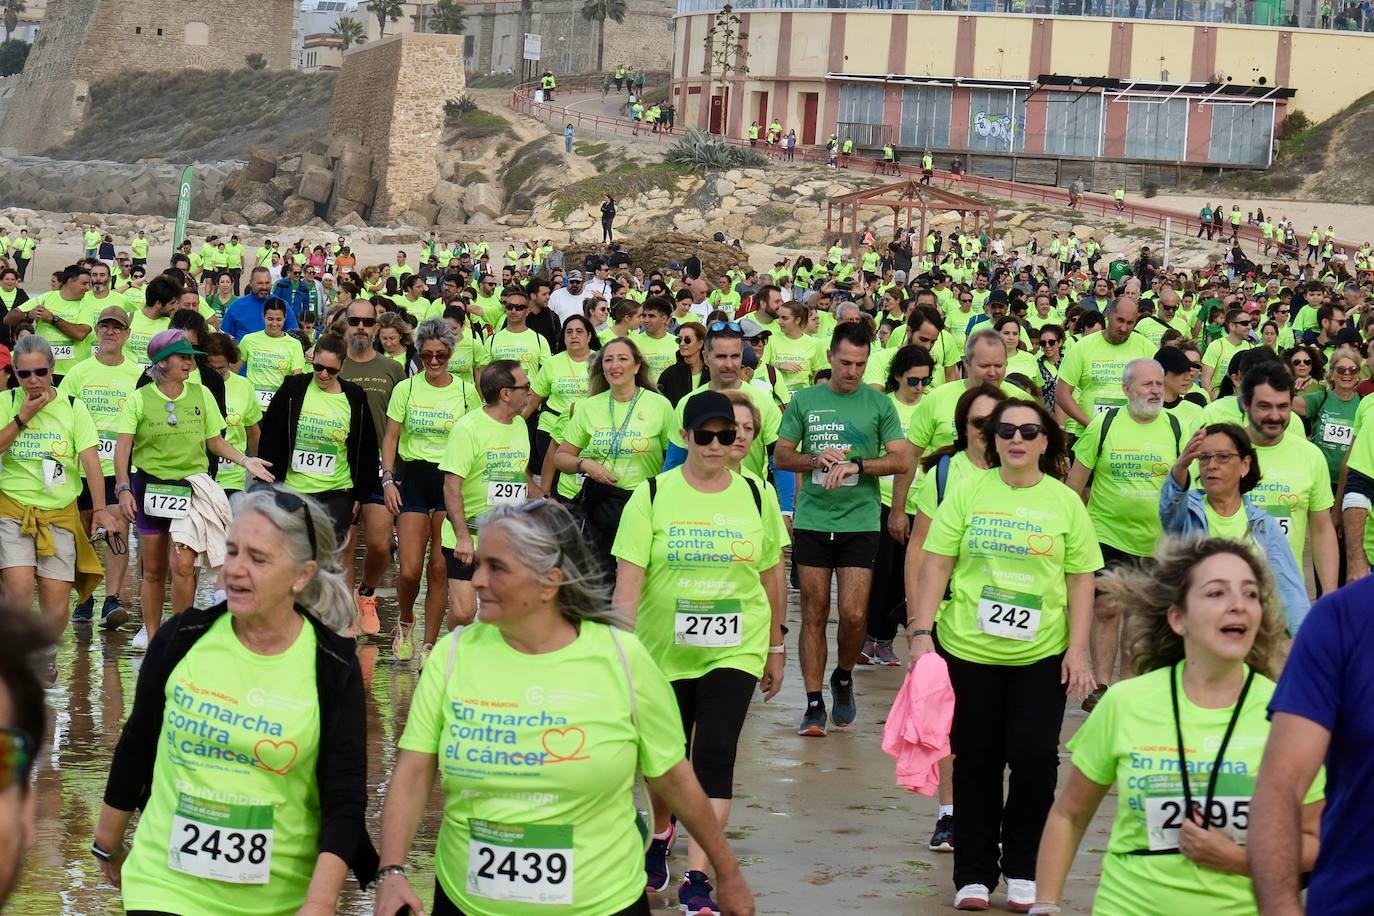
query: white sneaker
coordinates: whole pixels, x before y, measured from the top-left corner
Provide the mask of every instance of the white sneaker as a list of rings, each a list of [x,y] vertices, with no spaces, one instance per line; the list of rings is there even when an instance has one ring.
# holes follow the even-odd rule
[[[134,650],[146,650],[148,645],[149,639],[148,633],[145,624],[134,636],[130,644],[130,648]]]
[[[954,904],[955,909],[970,911],[974,910],[981,911],[988,909],[990,893],[988,887],[980,884],[970,884],[959,888],[955,895]]]
[[[1008,906],[1011,911],[1024,913],[1029,911],[1036,901],[1036,881],[1027,879],[1007,879],[1007,896]]]

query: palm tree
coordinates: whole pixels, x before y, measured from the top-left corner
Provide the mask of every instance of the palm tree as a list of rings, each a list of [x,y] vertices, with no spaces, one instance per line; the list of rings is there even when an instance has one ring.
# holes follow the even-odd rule
[[[26,3],[22,0],[0,0],[0,5],[3,9],[3,21],[6,33],[6,40],[10,39],[18,24],[18,15],[26,11]]]
[[[605,23],[607,19],[623,24],[627,11],[626,0],[585,0],[580,11],[582,19],[597,23],[597,59],[596,68],[598,72],[603,69],[604,47],[604,33]]]
[[[347,50],[354,45],[363,45],[366,41],[366,29],[363,23],[350,17],[342,17],[330,31],[339,37],[342,43],[342,50]]]
[[[448,34],[461,34],[465,32],[466,27],[464,6],[454,0],[438,0],[428,14],[427,23],[428,31],[435,33]]]
[[[401,0],[369,0],[364,6],[378,19],[380,35],[384,37],[386,23],[389,21],[394,23],[399,20],[403,12]]]

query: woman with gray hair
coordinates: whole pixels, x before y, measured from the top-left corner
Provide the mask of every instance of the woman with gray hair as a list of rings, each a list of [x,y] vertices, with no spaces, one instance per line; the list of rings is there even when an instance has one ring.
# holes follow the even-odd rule
[[[556,904],[568,916],[649,916],[642,860],[644,848],[633,793],[637,768],[702,846],[716,870],[723,914],[754,914],[753,898],[715,816],[684,755],[682,726],[672,688],[627,625],[613,614],[600,569],[570,513],[557,502],[543,499],[517,506],[497,506],[481,521],[474,585],[481,599],[477,622],[444,638],[434,649],[415,693],[382,813],[382,859],[374,913],[385,916],[422,907],[408,880],[404,864],[439,770],[445,801],[435,858],[436,886],[432,915],[526,912],[532,903]]]
[[[115,751],[92,849],[107,880],[122,890],[122,903],[128,912],[202,913],[229,916],[244,913],[331,915],[350,868],[364,886],[374,878],[377,857],[364,824],[367,797],[364,688],[354,640],[344,635],[353,620],[353,596],[340,568],[331,518],[316,501],[277,486],[258,484],[234,497],[234,518],[219,582],[227,598],[211,609],[190,608],[157,632],[141,668],[134,703]],[[142,809],[131,848],[123,842],[134,809]]]
[[[20,338],[13,351],[13,366],[20,387],[0,393],[0,582],[8,599],[17,607],[30,608],[37,590],[40,608],[54,640],[64,631],[68,620],[70,594],[76,584],[79,602],[87,599],[104,573],[80,519],[77,503],[83,471],[91,481],[104,481],[98,454],[99,437],[92,417],[83,401],[63,396],[52,386],[54,359],[49,343],[42,337],[31,335]],[[113,530],[117,523],[105,504],[104,486],[95,486],[91,492],[94,527]],[[55,653],[47,653],[45,679],[53,687],[57,677]]]

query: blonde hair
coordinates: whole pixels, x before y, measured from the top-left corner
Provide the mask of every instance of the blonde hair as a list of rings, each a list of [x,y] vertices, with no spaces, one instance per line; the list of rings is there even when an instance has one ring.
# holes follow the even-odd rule
[[[1169,666],[1185,657],[1183,639],[1171,627],[1168,619],[1170,608],[1187,609],[1187,595],[1197,566],[1210,557],[1229,553],[1241,559],[1250,567],[1258,584],[1262,611],[1259,628],[1246,662],[1259,673],[1276,680],[1285,655],[1286,625],[1268,566],[1247,544],[1234,540],[1199,536],[1163,539],[1152,557],[1135,564],[1119,566],[1103,575],[1096,584],[1101,595],[1126,611],[1123,646],[1136,676]]]
[[[1328,385],[1334,384],[1335,376],[1335,366],[1341,359],[1348,359],[1354,361],[1357,372],[1363,363],[1359,352],[1353,347],[1347,344],[1337,347],[1331,355],[1326,365],[1326,370],[1325,374]]]

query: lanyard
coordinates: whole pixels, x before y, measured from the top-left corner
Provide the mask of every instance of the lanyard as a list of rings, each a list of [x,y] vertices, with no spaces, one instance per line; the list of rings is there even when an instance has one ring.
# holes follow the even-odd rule
[[[617,430],[614,417],[614,406],[616,402],[613,393],[608,399],[608,412],[610,420],[610,427],[613,431],[611,440],[608,450],[608,461],[614,462],[620,451],[620,447],[634,413],[635,408],[644,390],[638,388],[628,407],[624,421]]]
[[[1218,776],[1222,768],[1226,750],[1240,715],[1254,676],[1254,669],[1250,668],[1245,682],[1232,710],[1231,716],[1220,744],[1214,765],[1209,776],[1202,812],[1203,816],[1202,827],[1207,830],[1211,804],[1214,798]],[[1181,662],[1175,662],[1170,671],[1172,708],[1176,734],[1180,775],[1182,780],[1185,816],[1190,818],[1193,810],[1193,800],[1184,749],[1178,698]]]

